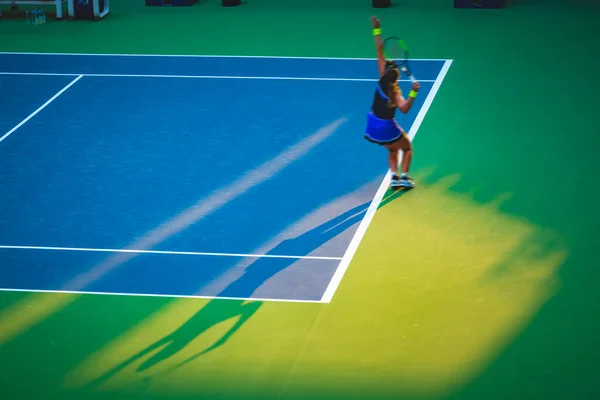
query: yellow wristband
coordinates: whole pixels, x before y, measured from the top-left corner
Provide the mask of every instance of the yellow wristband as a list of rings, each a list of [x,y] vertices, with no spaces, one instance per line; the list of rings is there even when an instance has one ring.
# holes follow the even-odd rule
[[[409,94],[409,97],[414,98],[416,98],[418,94],[419,93],[413,90],[411,90]]]
[[[381,29],[379,28],[375,28],[377,29],[373,29],[373,34],[374,36],[379,35],[381,35]]]

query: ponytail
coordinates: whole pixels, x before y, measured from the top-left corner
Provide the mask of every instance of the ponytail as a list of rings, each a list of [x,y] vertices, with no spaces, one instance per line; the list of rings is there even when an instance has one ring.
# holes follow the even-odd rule
[[[382,88],[386,93],[388,97],[388,107],[393,108],[397,107],[396,100],[396,96],[399,92],[399,88],[397,82],[399,75],[398,69],[391,68],[386,70],[380,82]]]
[[[389,86],[389,88],[387,92],[388,98],[388,107],[393,108],[397,107],[396,100],[396,96],[398,92],[399,94],[399,88],[396,82],[394,80]]]

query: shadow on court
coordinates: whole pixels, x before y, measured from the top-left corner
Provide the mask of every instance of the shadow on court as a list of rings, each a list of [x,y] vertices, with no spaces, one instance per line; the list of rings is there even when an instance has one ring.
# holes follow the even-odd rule
[[[410,190],[398,190],[388,189],[384,195],[378,207],[378,209],[380,209],[393,201],[410,192]]]
[[[210,301],[193,316],[176,330],[142,350],[90,383],[87,387],[93,387],[101,384],[132,364],[157,351],[138,366],[137,372],[149,370],[180,352],[194,340],[216,325],[237,318],[236,323],[218,340],[202,351],[189,357],[183,361],[146,379],[146,384],[149,379],[170,373],[204,355],[224,345],[262,306],[262,301],[223,299],[222,297],[250,298],[259,287],[269,279],[297,261],[297,259],[280,259],[260,258],[248,266],[241,277],[231,283],[216,296],[222,299],[216,298]],[[286,254],[307,255],[363,219],[371,202],[365,202],[295,238],[285,240],[265,254]],[[388,190],[379,206],[383,207],[408,192]]]

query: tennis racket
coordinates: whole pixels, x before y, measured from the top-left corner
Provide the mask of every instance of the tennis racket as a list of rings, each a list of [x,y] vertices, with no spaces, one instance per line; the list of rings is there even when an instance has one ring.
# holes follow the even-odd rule
[[[408,48],[405,41],[398,37],[389,37],[384,40],[383,46],[384,54],[386,60],[390,60],[395,62],[398,68],[405,74],[414,82],[417,81],[413,75],[409,65],[409,53]]]

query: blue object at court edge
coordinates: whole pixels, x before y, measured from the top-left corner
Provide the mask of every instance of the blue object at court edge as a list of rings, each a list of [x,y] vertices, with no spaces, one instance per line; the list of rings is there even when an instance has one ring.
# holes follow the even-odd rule
[[[97,21],[107,16],[110,10],[110,0],[68,0],[69,19],[88,20],[92,20]]]
[[[0,149],[3,161],[0,182],[0,290],[37,290],[307,301],[319,301],[329,285],[381,183],[387,167],[385,151],[362,138],[375,84],[374,60],[361,60],[237,57],[234,64],[228,57],[200,57],[0,54],[0,86],[13,93],[11,102],[0,111]],[[446,61],[442,60],[413,61],[413,68],[423,87],[412,112],[397,118],[408,131]],[[410,80],[401,83],[402,90],[409,91]]]
[[[190,6],[197,2],[197,0],[145,0],[145,5],[148,6]]]
[[[454,0],[454,8],[502,8],[506,5],[506,0]]]

